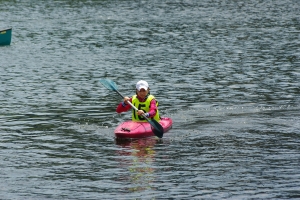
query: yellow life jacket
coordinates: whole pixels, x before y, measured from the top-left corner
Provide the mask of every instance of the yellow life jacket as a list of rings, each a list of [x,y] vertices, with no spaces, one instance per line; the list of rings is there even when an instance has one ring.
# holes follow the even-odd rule
[[[146,100],[145,102],[140,102],[136,95],[135,94],[132,98],[132,103],[138,110],[142,110],[146,113],[150,111],[150,102],[156,98],[152,95],[149,95]],[[132,116],[132,120],[135,121],[148,121],[141,116],[138,116],[135,110],[133,108]],[[160,121],[159,112],[157,108],[156,115],[152,118],[158,122]],[[156,100],[156,105],[158,108],[158,103]]]

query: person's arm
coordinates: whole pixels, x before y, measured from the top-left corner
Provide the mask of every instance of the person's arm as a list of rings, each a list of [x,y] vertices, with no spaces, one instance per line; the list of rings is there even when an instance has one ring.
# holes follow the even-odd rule
[[[131,109],[131,106],[130,105],[125,103],[125,100],[119,104],[116,110],[117,113],[125,112]],[[132,98],[130,98],[129,101],[132,102]]]
[[[145,113],[146,117],[151,118],[155,116],[157,111],[156,101],[154,98],[152,101],[151,99],[150,105],[150,109],[148,113]]]

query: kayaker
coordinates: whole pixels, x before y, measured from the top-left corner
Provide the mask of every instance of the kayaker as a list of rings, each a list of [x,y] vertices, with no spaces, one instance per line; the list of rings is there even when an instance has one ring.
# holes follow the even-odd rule
[[[116,110],[117,113],[120,113],[125,112],[131,109],[131,106],[126,102],[129,101],[137,108],[138,108],[138,112],[133,109],[132,116],[132,120],[135,121],[146,121],[142,115],[144,112],[146,117],[155,119],[158,123],[160,119],[158,108],[158,103],[153,95],[150,94],[150,90],[149,86],[147,82],[143,80],[141,80],[136,83],[136,95],[134,95],[130,98],[127,96],[125,96],[123,102],[121,102],[118,106]]]

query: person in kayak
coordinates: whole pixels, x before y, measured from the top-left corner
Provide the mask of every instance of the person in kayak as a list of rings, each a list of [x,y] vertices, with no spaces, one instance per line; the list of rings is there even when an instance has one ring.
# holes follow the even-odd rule
[[[144,113],[147,118],[152,118],[158,122],[160,121],[159,113],[158,108],[158,103],[153,95],[150,94],[150,90],[149,86],[147,82],[143,80],[141,80],[137,82],[136,87],[136,95],[134,95],[130,98],[127,96],[125,96],[123,102],[120,103],[117,108],[116,111],[118,113],[126,112],[131,109],[131,106],[126,102],[128,101],[132,103],[137,109],[138,107],[138,112],[133,109],[132,116],[132,120],[141,122],[142,121],[146,121],[142,115],[143,115]]]

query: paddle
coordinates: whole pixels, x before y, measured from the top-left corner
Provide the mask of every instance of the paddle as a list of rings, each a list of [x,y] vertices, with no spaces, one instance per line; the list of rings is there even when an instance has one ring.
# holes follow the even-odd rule
[[[143,117],[150,123],[152,131],[157,137],[162,138],[163,136],[163,128],[156,120],[147,118],[145,114],[142,114]],[[124,99],[124,96],[118,91],[117,86],[112,80],[108,79],[100,79],[100,82],[103,86],[112,91],[115,91],[117,93]],[[127,101],[127,102],[134,110],[138,111],[138,110],[131,102]]]

